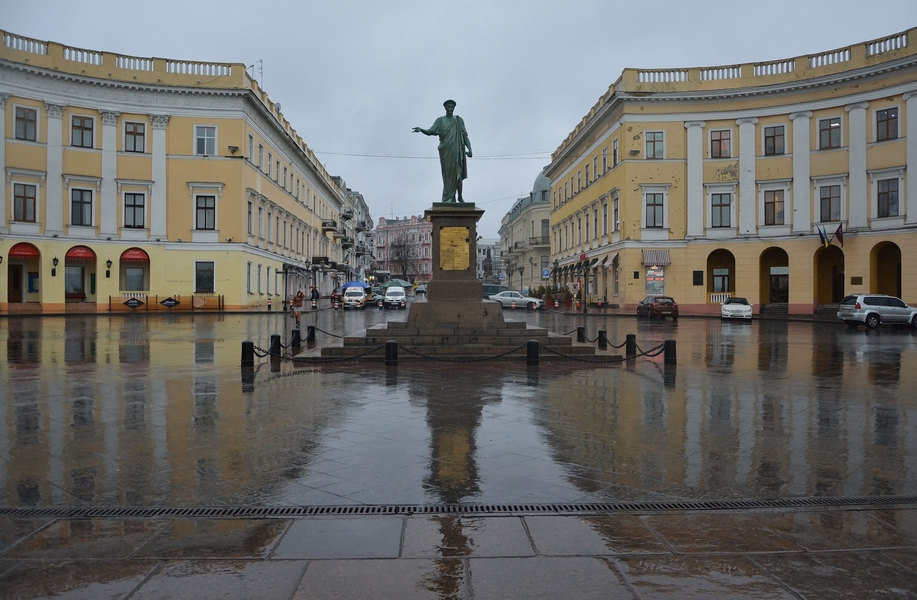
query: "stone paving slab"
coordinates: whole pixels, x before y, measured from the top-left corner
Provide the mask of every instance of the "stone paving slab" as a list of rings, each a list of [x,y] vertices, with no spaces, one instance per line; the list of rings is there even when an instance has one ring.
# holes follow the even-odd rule
[[[0,557],[0,599],[75,598],[108,599],[253,598],[272,600],[340,598],[456,599],[619,598],[632,600],[733,598],[778,599],[867,598],[917,599],[917,538],[910,524],[917,520],[917,508],[901,507],[891,510],[739,511],[650,514],[475,516],[429,515],[329,516],[295,519],[60,519],[46,525],[33,519],[3,519],[4,529],[19,532],[24,537],[6,536]]]

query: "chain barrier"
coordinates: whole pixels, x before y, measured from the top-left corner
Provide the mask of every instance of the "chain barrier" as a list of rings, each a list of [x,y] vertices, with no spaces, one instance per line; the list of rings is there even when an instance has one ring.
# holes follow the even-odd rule
[[[497,355],[466,359],[460,358],[439,357],[430,355],[425,355],[408,347],[399,345],[398,348],[417,357],[440,362],[465,363],[469,363],[502,358],[527,347],[524,345],[520,345]]]
[[[333,337],[341,339],[342,338],[347,337],[344,335],[340,335],[317,328],[319,327],[314,327],[315,332],[320,332]]]
[[[605,360],[597,361],[573,355],[565,354],[555,349],[542,345],[541,348],[546,351],[569,360],[588,363],[599,364],[609,364],[609,361]],[[642,351],[632,358],[637,358],[642,356],[649,357],[654,357],[663,353],[665,347],[664,343],[646,351]]]
[[[254,352],[254,354],[260,358],[262,358],[266,357],[270,355],[270,351],[269,350],[265,350],[259,346],[255,345],[253,346]]]
[[[612,344],[609,343],[608,345],[612,348],[617,349],[622,348],[626,345],[627,341],[625,339],[625,341],[618,345]]]
[[[318,361],[314,360],[314,357],[299,357],[291,355],[285,355],[281,358],[297,363],[322,364],[340,362],[344,362],[361,358],[385,348],[384,344],[372,348],[362,353],[351,356],[336,358],[329,358],[323,357]]]
[[[592,343],[597,342],[599,338],[598,335],[595,338],[591,339],[584,334],[584,340],[588,343]]]

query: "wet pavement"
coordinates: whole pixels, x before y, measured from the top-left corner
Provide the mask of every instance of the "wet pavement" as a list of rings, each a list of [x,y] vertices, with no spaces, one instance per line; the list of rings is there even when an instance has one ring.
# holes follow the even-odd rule
[[[0,345],[8,351],[0,366],[0,598],[890,598],[917,598],[917,332],[906,329],[851,330],[838,323],[763,321],[739,323],[683,318],[676,324],[609,315],[506,312],[506,317],[567,334],[582,326],[591,341],[603,330],[614,346],[633,333],[641,350],[676,341],[678,366],[665,365],[661,356],[601,366],[579,361],[541,363],[404,361],[397,367],[349,363],[322,365],[259,358],[252,379],[239,369],[242,341],[267,349],[273,333],[288,347],[293,322],[288,313],[16,318],[0,318]],[[341,344],[339,336],[406,315],[405,311],[307,311],[301,328],[316,326],[318,344]]]

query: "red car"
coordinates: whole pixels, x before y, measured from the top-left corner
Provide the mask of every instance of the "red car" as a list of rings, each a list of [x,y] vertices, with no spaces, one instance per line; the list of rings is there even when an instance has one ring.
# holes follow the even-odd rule
[[[677,320],[679,312],[677,303],[670,296],[660,296],[655,295],[644,298],[637,306],[636,313],[638,317],[646,317],[653,318],[658,317],[663,319],[667,316],[671,317],[673,320]]]

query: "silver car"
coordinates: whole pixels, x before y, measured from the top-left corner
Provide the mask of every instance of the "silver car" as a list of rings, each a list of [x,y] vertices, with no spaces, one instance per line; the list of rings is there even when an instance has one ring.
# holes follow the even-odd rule
[[[899,298],[893,296],[878,294],[859,294],[846,296],[841,302],[836,316],[851,326],[855,326],[862,322],[868,328],[876,328],[880,323],[889,324],[908,324],[912,327],[917,328],[917,308],[911,307]]]
[[[545,307],[545,303],[543,299],[528,297],[516,291],[505,291],[489,296],[489,299],[500,302],[503,308],[514,308],[541,309]]]

